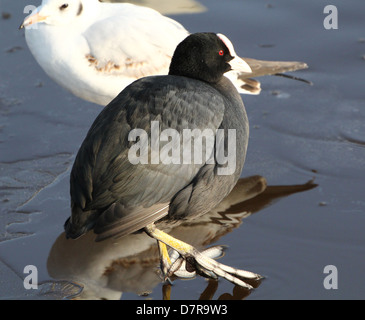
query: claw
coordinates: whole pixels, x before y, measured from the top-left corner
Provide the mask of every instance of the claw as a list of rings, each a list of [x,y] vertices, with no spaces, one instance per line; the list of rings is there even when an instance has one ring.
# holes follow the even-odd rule
[[[168,277],[172,277],[170,276],[174,275],[178,276],[178,272],[179,273],[185,270],[185,261],[184,259],[180,257],[181,258],[176,259],[171,265],[166,275]]]
[[[258,280],[262,278],[260,275],[247,271],[234,268],[220,263],[216,261],[211,257],[221,256],[223,251],[222,247],[216,246],[218,247],[213,247],[201,252],[196,251],[194,254],[185,256],[186,257],[180,256],[176,258],[176,253],[172,260],[174,260],[168,272],[168,277],[174,275],[180,278],[193,278],[197,273],[205,277],[217,280],[220,277],[224,278],[234,284],[250,290],[254,288],[249,284],[242,280],[247,279]],[[194,270],[189,272],[187,265],[193,266]]]
[[[246,276],[242,278],[254,279],[258,279],[258,275],[247,271],[236,269],[220,263],[210,258],[206,257],[200,253],[195,256],[196,262],[200,270],[202,269],[207,270],[214,274],[216,277],[220,276],[233,283],[242,287],[246,288],[250,290],[254,288],[242,280],[237,276],[238,274]]]
[[[263,279],[260,275],[247,271],[234,268],[220,263],[213,259],[219,257],[224,253],[224,248],[220,246],[212,247],[202,252],[200,252],[192,246],[174,238],[158,229],[152,224],[145,228],[146,232],[152,237],[158,240],[161,257],[161,266],[165,280],[173,275],[185,278],[190,278],[194,277],[196,273],[214,279],[222,277],[236,285],[240,286],[249,290],[254,289],[251,285],[242,280],[244,279],[257,280]],[[172,253],[172,259],[168,254],[166,246],[167,245],[174,249],[177,253]]]
[[[217,280],[217,276],[212,272],[199,268],[199,265],[195,266],[195,262],[194,258],[183,258],[176,250],[172,250],[170,254],[171,265],[168,269],[166,277],[170,277],[174,275],[179,278],[188,279],[194,278],[197,273],[197,270],[200,275]],[[225,246],[213,246],[201,252],[201,254],[205,256],[210,258],[215,259],[221,258],[224,254]]]

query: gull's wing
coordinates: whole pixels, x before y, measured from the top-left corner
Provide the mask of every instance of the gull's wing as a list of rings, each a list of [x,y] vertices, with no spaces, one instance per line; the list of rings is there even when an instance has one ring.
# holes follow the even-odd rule
[[[149,8],[126,4],[103,4],[102,9],[111,12],[102,14],[103,19],[99,20],[90,26],[83,34],[89,46],[90,51],[85,57],[88,61],[91,68],[95,68],[97,71],[116,76],[121,75],[137,79],[148,75],[167,74],[173,53],[177,45],[189,34],[181,24]]]

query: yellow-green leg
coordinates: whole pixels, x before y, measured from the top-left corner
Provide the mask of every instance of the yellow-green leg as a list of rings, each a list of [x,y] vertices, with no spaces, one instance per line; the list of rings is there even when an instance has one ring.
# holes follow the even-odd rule
[[[200,252],[192,246],[180,240],[179,240],[160,230],[152,223],[145,227],[145,232],[150,236],[156,239],[159,244],[161,259],[161,265],[167,270],[162,270],[165,276],[171,275],[174,271],[178,270],[181,265],[181,261],[177,261],[172,264],[167,251],[166,245],[177,251],[181,256],[184,259],[194,266],[197,272],[206,276],[213,278],[220,276],[237,285],[244,287],[248,289],[252,289],[252,286],[240,279],[256,279],[258,280],[263,278],[259,275],[251,272],[238,269],[222,264],[207,256]]]

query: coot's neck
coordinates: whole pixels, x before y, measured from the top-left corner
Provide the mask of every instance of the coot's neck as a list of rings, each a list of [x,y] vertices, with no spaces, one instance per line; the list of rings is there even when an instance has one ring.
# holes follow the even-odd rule
[[[236,88],[233,84],[227,77],[223,76],[220,80],[215,83],[210,83],[210,85],[220,92],[223,95],[230,101],[237,103],[243,106],[243,103],[241,97]]]
[[[199,64],[193,63],[188,63],[183,59],[178,56],[177,57],[174,55],[171,62],[169,70],[169,75],[183,76],[199,80],[213,84],[219,82],[223,75],[227,70],[226,69],[218,70],[211,68],[203,61]]]

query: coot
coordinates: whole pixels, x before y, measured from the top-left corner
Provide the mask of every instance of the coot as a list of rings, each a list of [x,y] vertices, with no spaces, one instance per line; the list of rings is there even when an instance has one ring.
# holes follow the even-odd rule
[[[166,277],[179,267],[176,262],[171,266],[165,245],[174,249],[181,255],[179,263],[184,259],[200,273],[214,278],[221,276],[236,284],[250,288],[241,278],[259,279],[259,275],[220,264],[189,245],[173,238],[161,230],[170,225],[181,223],[184,219],[202,215],[216,206],[232,189],[240,176],[244,164],[249,134],[248,120],[242,100],[236,88],[224,75],[233,68],[249,73],[250,67],[235,54],[232,43],[224,35],[212,33],[197,33],[189,36],[178,45],[172,58],[169,75],[145,77],[134,82],[123,90],[96,118],[78,152],[71,173],[70,186],[72,214],[65,224],[66,237],[76,238],[92,229],[97,235],[97,241],[112,237],[143,231],[157,240],[160,246],[162,268]]]

